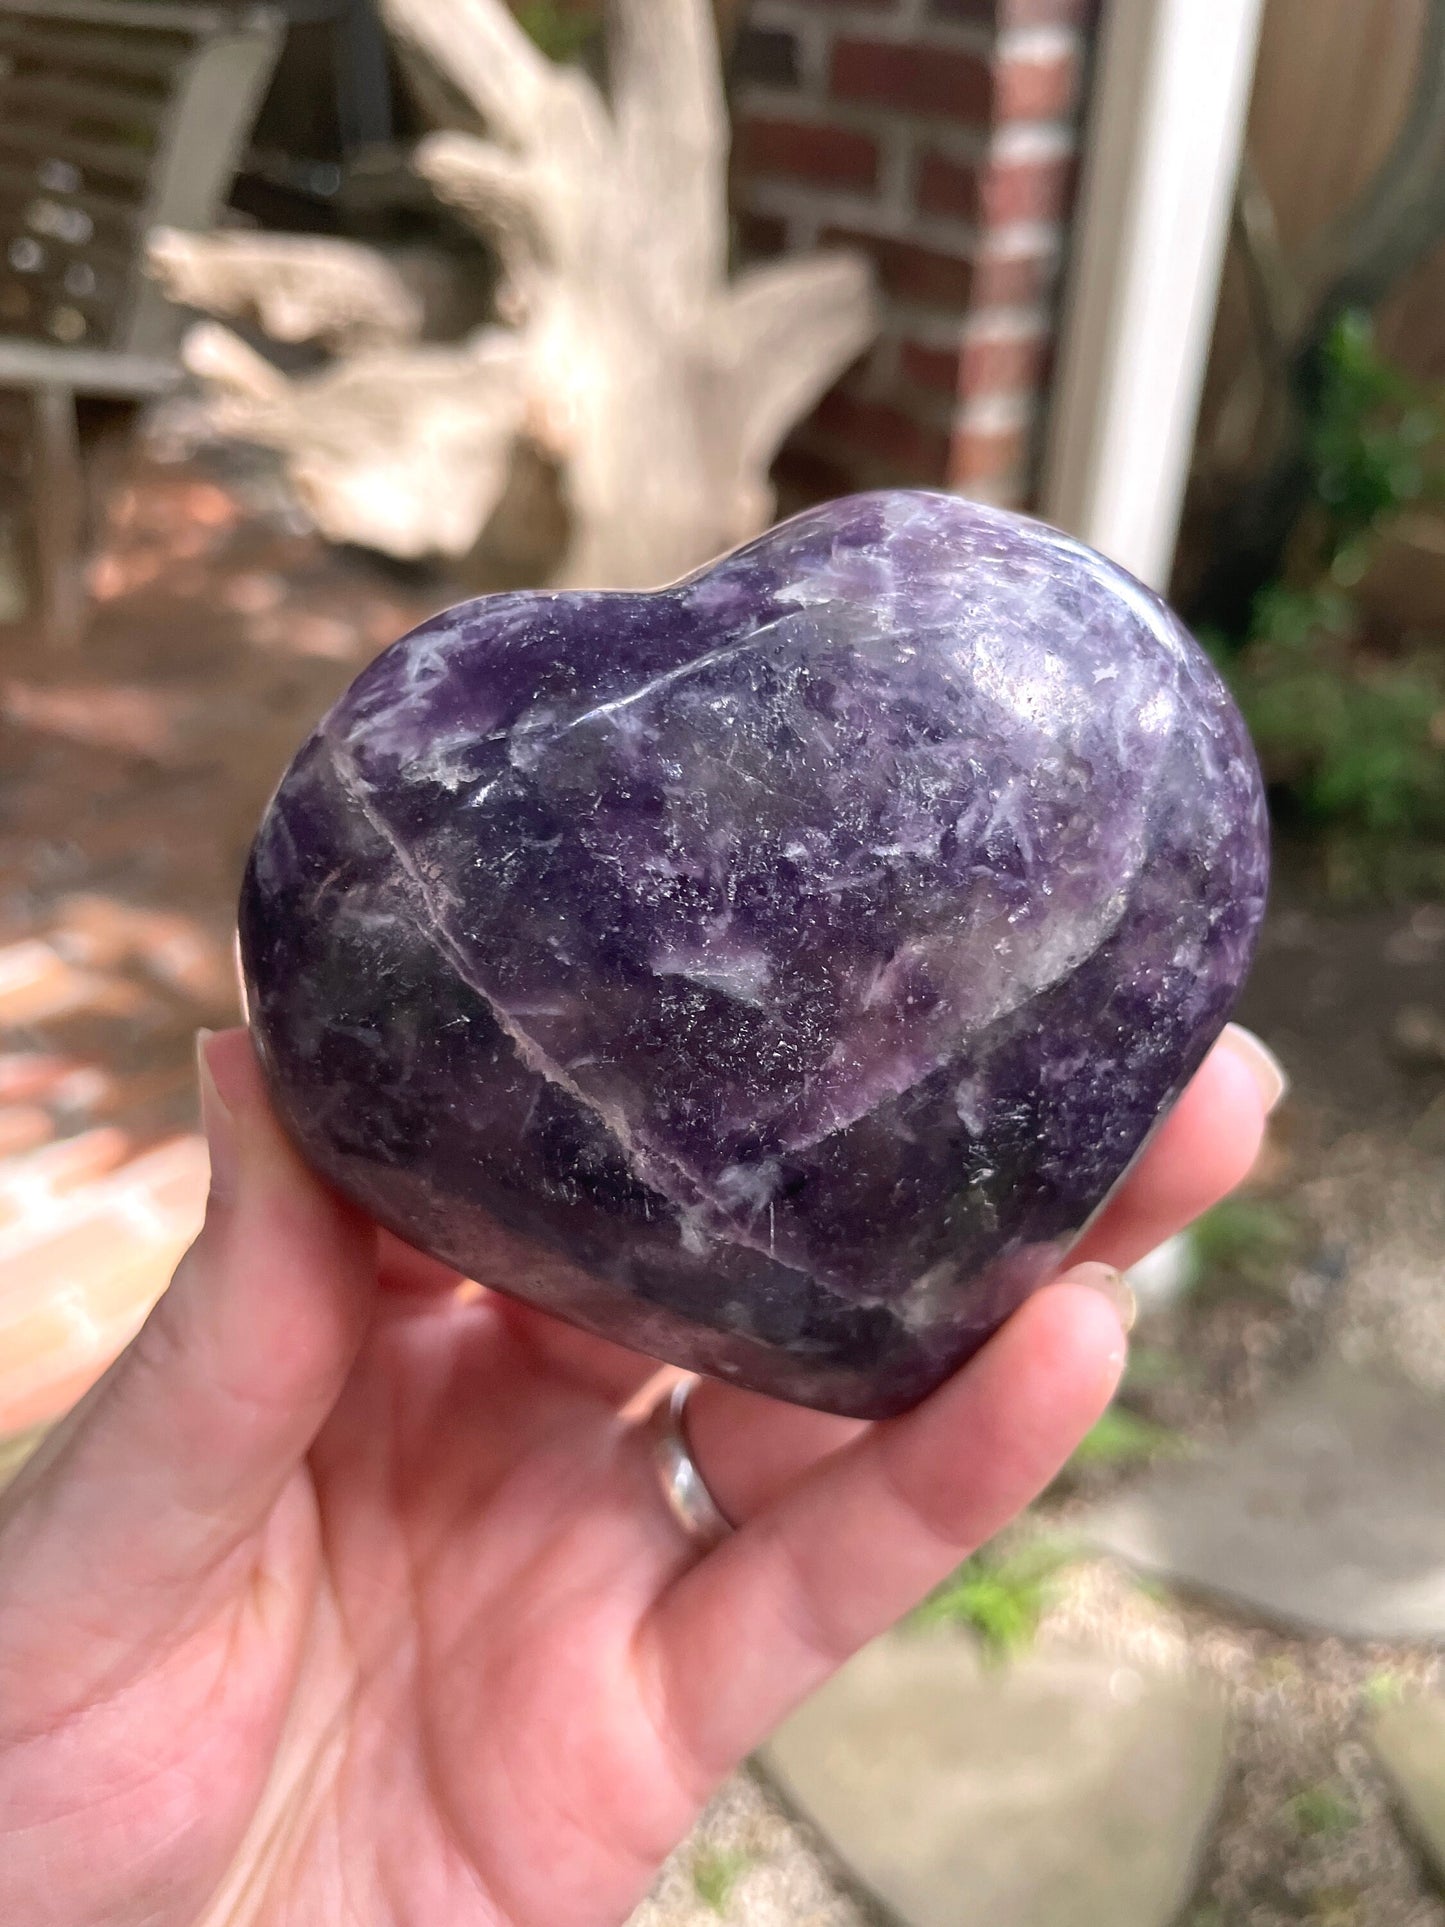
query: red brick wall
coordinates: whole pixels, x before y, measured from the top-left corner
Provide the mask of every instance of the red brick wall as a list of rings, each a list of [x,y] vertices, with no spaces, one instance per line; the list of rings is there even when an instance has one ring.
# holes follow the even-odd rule
[[[839,242],[865,249],[875,264],[885,314],[878,342],[793,437],[778,466],[785,497],[799,498],[888,483],[950,486],[980,498],[1016,504],[1028,501],[1055,336],[1057,296],[1075,180],[1081,96],[1095,0],[750,0],[735,43],[731,71],[735,127],[734,198],[743,252],[758,256]]]

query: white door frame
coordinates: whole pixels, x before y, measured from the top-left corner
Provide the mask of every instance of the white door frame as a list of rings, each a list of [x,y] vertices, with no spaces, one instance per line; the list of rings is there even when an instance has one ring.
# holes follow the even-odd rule
[[[1041,499],[1044,517],[1091,544],[1158,589],[1168,586],[1228,236],[1230,212],[1248,111],[1264,0],[1107,0],[1100,34],[1057,382],[1052,395]]]

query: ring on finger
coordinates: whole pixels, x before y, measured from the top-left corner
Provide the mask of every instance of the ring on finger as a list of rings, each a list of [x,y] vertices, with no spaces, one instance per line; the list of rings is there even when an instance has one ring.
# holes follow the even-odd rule
[[[698,1380],[695,1374],[680,1378],[655,1409],[652,1418],[652,1454],[663,1496],[671,1513],[690,1541],[701,1549],[711,1550],[735,1529],[712,1494],[694,1458],[687,1436],[686,1415],[689,1400]]]

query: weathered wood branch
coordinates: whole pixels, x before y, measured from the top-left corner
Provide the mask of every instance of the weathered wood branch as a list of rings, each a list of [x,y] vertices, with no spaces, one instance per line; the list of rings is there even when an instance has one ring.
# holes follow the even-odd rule
[[[547,176],[533,162],[516,156],[483,139],[465,133],[444,131],[425,136],[414,149],[413,164],[441,198],[461,209],[475,225],[491,233],[503,228],[531,232],[535,244],[545,241],[549,197]]]
[[[540,279],[566,250],[568,205],[561,180],[535,160],[516,157],[486,140],[464,133],[443,131],[425,137],[416,147],[413,165],[443,201],[458,208],[468,222],[491,241],[502,270],[503,287],[499,300],[505,320],[522,322],[536,299]]]
[[[456,348],[412,345],[359,352],[309,377],[288,379],[218,323],[192,329],[182,349],[188,369],[207,378],[215,429],[284,454],[293,487],[323,534],[334,540],[359,543],[399,557],[465,554],[505,486],[514,441],[521,430],[526,395],[519,375],[523,349],[508,331],[484,330]]]
[[[182,342],[181,359],[187,370],[210,387],[211,406],[224,430],[230,421],[246,420],[248,409],[262,410],[282,403],[290,385],[285,375],[232,332],[216,323],[202,322],[190,329]]]
[[[147,267],[173,301],[213,314],[255,320],[266,334],[279,342],[319,341],[343,351],[356,346],[416,339],[422,327],[422,302],[385,258],[370,248],[330,238],[226,230],[203,234],[157,227],[147,239]]]
[[[660,296],[689,308],[703,301],[726,272],[727,230],[725,200],[719,189],[728,155],[728,120],[712,7],[687,0],[613,0],[608,40],[612,109],[616,135],[619,197],[626,203],[648,207],[652,217],[643,240]],[[664,180],[669,190],[659,199],[657,189]]]
[[[554,65],[537,48],[505,5],[489,0],[382,0],[383,19],[398,38],[421,54],[469,100],[498,139],[521,152],[535,151],[561,139],[569,149],[600,145],[605,120],[596,91],[581,74]]]
[[[718,356],[729,371],[745,461],[768,466],[790,427],[818,400],[838,374],[866,348],[877,332],[878,315],[869,268],[859,256],[841,253],[775,262],[739,275],[723,300],[718,330]]]

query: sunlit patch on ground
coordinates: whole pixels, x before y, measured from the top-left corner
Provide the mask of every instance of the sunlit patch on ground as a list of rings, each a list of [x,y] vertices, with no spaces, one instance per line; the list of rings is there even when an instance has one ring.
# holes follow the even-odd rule
[[[229,486],[181,467],[141,467],[112,494],[106,534],[90,568],[94,616],[78,649],[60,654],[25,628],[5,630],[0,700],[0,1479],[21,1460],[24,1445],[82,1394],[135,1332],[199,1225],[207,1181],[205,1147],[195,1131],[194,1031],[237,1021],[233,933],[234,897],[251,832],[270,789],[299,740],[364,660],[429,611],[354,559],[340,558]]]

